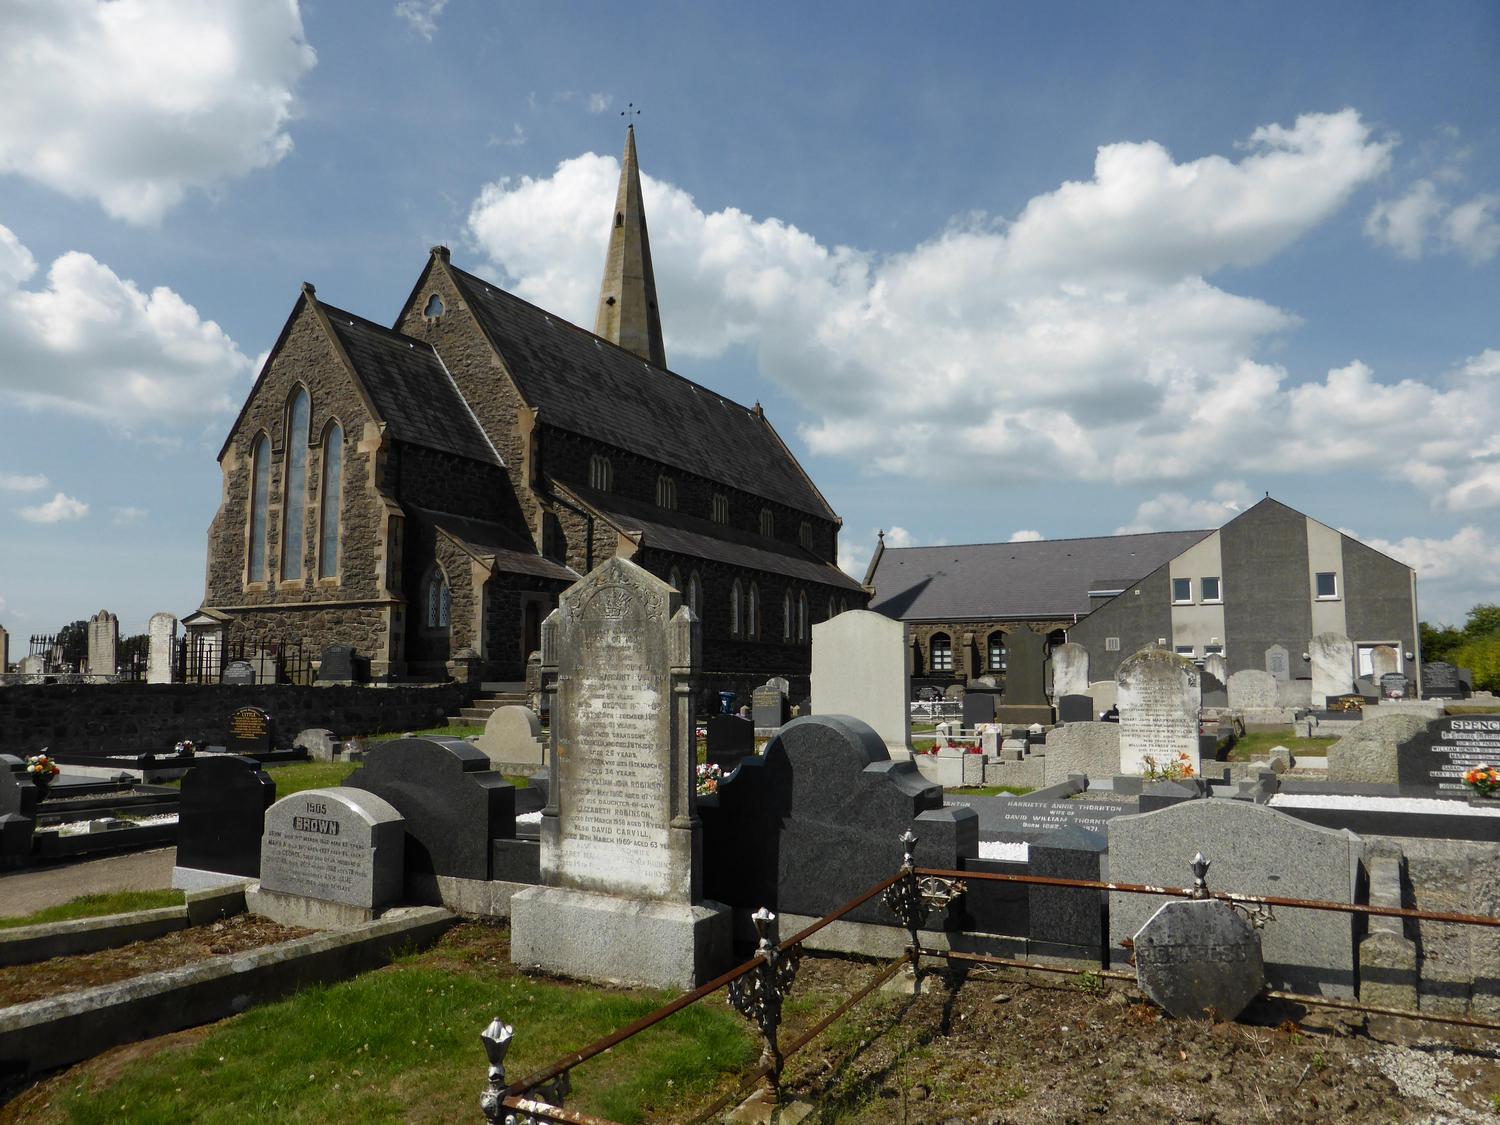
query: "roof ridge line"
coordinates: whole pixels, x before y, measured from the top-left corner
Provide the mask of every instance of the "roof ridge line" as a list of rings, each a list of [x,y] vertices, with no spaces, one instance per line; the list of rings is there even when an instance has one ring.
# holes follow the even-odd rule
[[[431,343],[408,335],[392,327],[381,324],[359,314],[316,298],[313,299],[324,311],[351,318],[378,330],[384,334],[405,342],[425,348],[436,355],[437,351]]]
[[[1110,535],[1090,536],[1077,536],[1032,540],[1006,541],[992,541],[971,543],[916,545],[897,547],[886,546],[886,551],[925,550],[942,550],[954,548],[981,547],[1010,547],[1025,546],[1043,543],[1060,543],[1117,539],[1132,537],[1163,535],[1208,534],[1219,529],[1176,529],[1148,532],[1130,532]]]
[[[436,348],[432,348],[433,355],[453,388],[456,396],[463,405],[475,427],[494,455],[497,464],[508,471],[509,467],[506,463],[503,456],[494,444],[485,428],[477,417],[471,405],[447,367],[440,353]]]

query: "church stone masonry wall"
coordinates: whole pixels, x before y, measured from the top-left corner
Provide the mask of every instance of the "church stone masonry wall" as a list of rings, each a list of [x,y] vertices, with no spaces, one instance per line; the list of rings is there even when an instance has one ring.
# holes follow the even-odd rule
[[[1071,630],[1075,624],[1071,616],[1039,620],[994,619],[984,621],[908,622],[909,642],[917,645],[921,655],[920,667],[913,670],[916,679],[970,681],[984,675],[1004,675],[988,669],[988,639],[996,630],[1009,634],[1028,628],[1045,638],[1056,629]],[[953,667],[951,672],[933,672],[931,662],[931,639],[938,633],[946,633],[952,643]],[[965,644],[964,637],[972,634],[974,645]]]
[[[396,443],[397,455],[393,460],[395,490],[402,503],[493,522],[508,523],[515,511],[506,502],[509,492],[505,470],[451,454],[405,443]],[[518,525],[518,534],[524,539],[529,537],[529,529]]]

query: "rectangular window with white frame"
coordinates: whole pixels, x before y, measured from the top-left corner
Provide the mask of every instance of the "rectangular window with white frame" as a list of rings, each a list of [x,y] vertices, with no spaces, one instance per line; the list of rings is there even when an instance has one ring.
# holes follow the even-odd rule
[[[1205,604],[1222,604],[1222,587],[1221,578],[1217,576],[1200,578],[1201,601]]]
[[[1210,655],[1224,655],[1224,646],[1221,644],[1208,644],[1204,646],[1205,656]]]
[[[1172,604],[1193,604],[1192,591],[1192,582],[1190,578],[1173,578],[1172,583]]]
[[[1191,657],[1195,655],[1195,651],[1194,646],[1189,645],[1183,646],[1180,645],[1175,647],[1176,654]]]
[[[1339,597],[1337,572],[1318,572],[1315,576],[1315,595],[1317,600],[1335,600]]]

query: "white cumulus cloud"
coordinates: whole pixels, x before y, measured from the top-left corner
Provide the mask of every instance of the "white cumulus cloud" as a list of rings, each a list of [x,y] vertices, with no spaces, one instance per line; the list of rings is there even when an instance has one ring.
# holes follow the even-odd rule
[[[1484,264],[1500,254],[1500,195],[1482,192],[1461,203],[1453,204],[1433,180],[1425,178],[1417,181],[1401,196],[1377,201],[1366,219],[1364,232],[1375,242],[1410,260],[1418,259],[1431,252],[1457,253],[1476,265]]]
[[[0,491],[7,491],[24,492],[40,490],[48,484],[48,478],[44,475],[32,474],[0,473]]]
[[[1331,217],[1388,167],[1391,142],[1375,136],[1353,109],[1255,129],[1233,160],[1216,154],[1182,162],[1152,141],[1101,146],[1091,175],[1031,199],[1014,219],[970,216],[904,253],[884,255],[833,245],[776,218],[757,218],[732,207],[709,212],[675,185],[643,177],[669,359],[679,368],[741,348],[805,410],[801,435],[815,453],[855,460],[868,471],[938,478],[956,456],[972,467],[1003,470],[1006,481],[1069,480],[1150,486],[1272,472],[1358,468],[1405,480],[1453,507],[1500,506],[1500,478],[1481,452],[1500,434],[1500,381],[1468,371],[1379,373],[1357,360],[1325,373],[1292,372],[1265,357],[1266,345],[1300,322],[1295,313],[1214,285],[1214,272],[1267,260]],[[580,324],[591,324],[619,165],[612,157],[587,154],[563,161],[550,176],[503,179],[486,186],[470,208],[469,234],[513,291]]]
[[[1009,543],[1041,541],[1045,538],[1039,531],[1030,529],[1021,529],[1012,533],[1009,538]]]
[[[58,491],[51,500],[39,505],[21,508],[17,510],[21,518],[28,522],[40,524],[51,524],[83,519],[89,513],[89,505]]]
[[[1341,531],[1414,568],[1418,575],[1419,614],[1425,621],[1462,624],[1469,608],[1478,603],[1496,601],[1496,591],[1500,589],[1500,536],[1492,529],[1468,524],[1447,538],[1411,536],[1395,540],[1366,537],[1346,528]]]
[[[413,31],[430,41],[437,29],[437,22],[448,0],[399,0],[393,11],[394,15],[407,21]]]
[[[1182,492],[1164,492],[1139,504],[1132,521],[1115,529],[1115,534],[1123,534],[1172,530],[1188,530],[1217,528],[1253,504],[1253,495],[1245,484],[1239,481],[1221,481],[1212,486],[1209,497],[1194,498]]]
[[[296,0],[9,0],[0,6],[0,170],[24,176],[74,197],[96,199],[110,215],[137,224],[155,224],[191,190],[208,189],[279,161],[293,148],[286,128],[294,113],[296,84],[315,63],[315,53],[305,40]]]
[[[9,229],[0,225],[0,356],[0,401],[32,408],[58,408],[159,437],[161,431],[185,420],[231,410],[241,397],[251,366],[232,339],[173,290],[160,286],[146,291],[86,253],[70,251],[53,261],[41,286],[24,287],[38,268],[35,260]]]

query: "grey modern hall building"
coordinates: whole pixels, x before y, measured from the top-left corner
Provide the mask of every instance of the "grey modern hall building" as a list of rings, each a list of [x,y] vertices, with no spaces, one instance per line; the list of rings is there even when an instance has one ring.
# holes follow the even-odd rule
[[[1267,651],[1278,647],[1287,653],[1290,679],[1308,679],[1311,669],[1303,658],[1315,634],[1345,634],[1355,645],[1357,676],[1370,674],[1372,650],[1386,645],[1400,652],[1405,674],[1416,682],[1420,665],[1415,576],[1412,568],[1268,496],[1218,529],[934,548],[877,548],[865,581],[874,591],[870,607],[911,626],[914,679],[938,685],[991,675],[1004,682],[1008,634],[1022,628],[1040,632],[1051,646],[1065,639],[1088,648],[1092,680],[1111,679],[1122,659],[1152,643],[1198,659],[1222,653],[1230,671],[1267,668]]]

